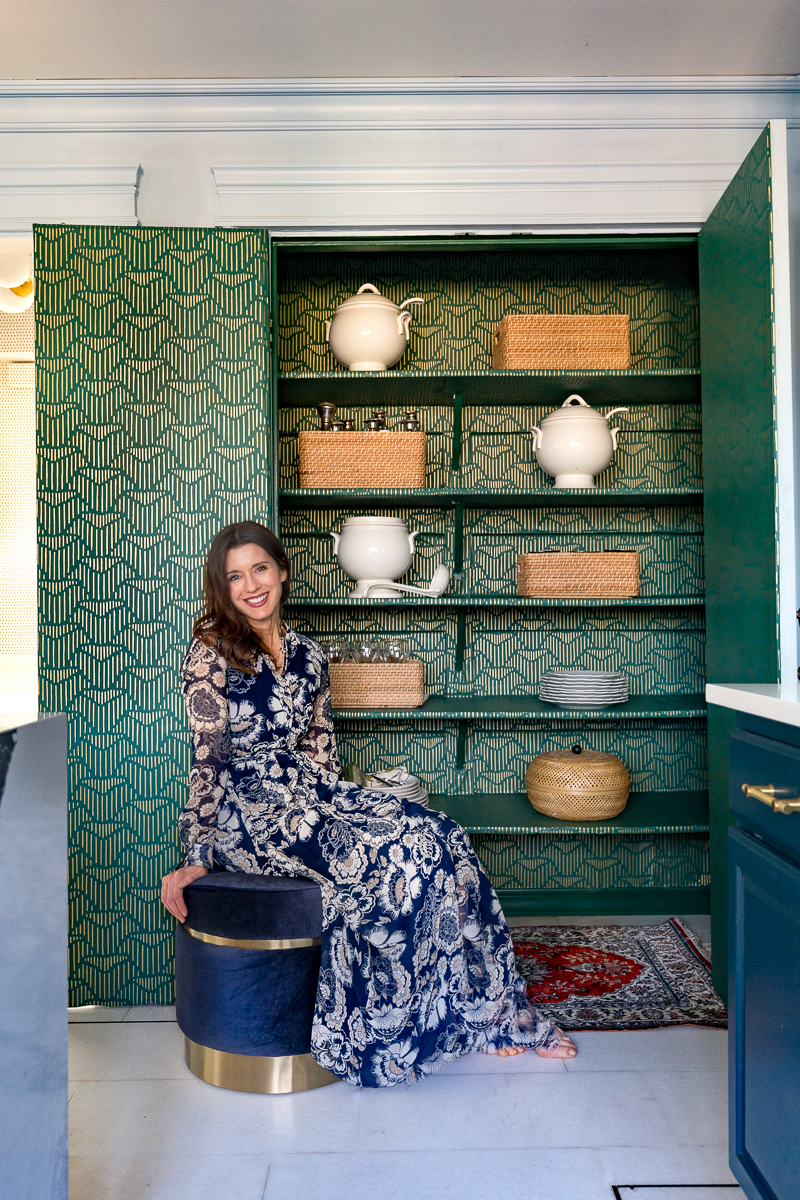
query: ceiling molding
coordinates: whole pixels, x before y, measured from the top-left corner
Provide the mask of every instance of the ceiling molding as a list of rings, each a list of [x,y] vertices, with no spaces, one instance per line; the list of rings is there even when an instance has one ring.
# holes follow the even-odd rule
[[[52,165],[22,166],[0,165],[0,235],[29,234],[34,223],[62,223],[131,225],[137,223],[137,202],[141,166],[74,166]]]
[[[738,168],[738,160],[710,162],[559,162],[527,164],[465,164],[326,167],[212,167],[218,203],[218,224],[225,226],[265,226],[276,232],[318,232],[325,229],[375,230],[378,213],[381,228],[483,231],[490,228],[515,230],[573,228],[591,214],[591,228],[616,228],[697,230]]]
[[[255,132],[333,132],[441,130],[684,129],[758,129],[771,117],[785,117],[793,123],[800,121],[800,78],[795,76],[760,77],[588,78],[559,79],[307,80],[0,81],[0,133]]]

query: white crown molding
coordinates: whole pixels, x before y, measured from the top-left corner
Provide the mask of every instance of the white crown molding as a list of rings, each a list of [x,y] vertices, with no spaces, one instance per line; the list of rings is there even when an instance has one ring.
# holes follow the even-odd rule
[[[624,163],[449,164],[436,167],[410,165],[347,167],[212,167],[218,202],[218,223],[223,226],[265,226],[274,232],[312,233],[335,228],[373,232],[376,213],[380,213],[380,228],[475,231],[578,228],[591,213],[591,229],[607,228],[697,230],[738,168],[738,161]]]
[[[774,115],[800,123],[800,76],[768,77],[703,77],[645,78],[281,80],[24,81],[0,80],[0,133],[251,132],[331,132],[427,130],[697,129],[758,129]],[[634,97],[636,116],[631,115]]]
[[[137,223],[137,199],[141,170],[140,166],[73,166],[51,165],[23,166],[0,165],[0,235],[29,233],[34,223],[62,223],[130,225]]]

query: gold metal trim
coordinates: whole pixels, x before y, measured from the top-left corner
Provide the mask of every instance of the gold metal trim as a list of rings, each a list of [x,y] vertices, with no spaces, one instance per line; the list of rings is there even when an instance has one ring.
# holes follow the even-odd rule
[[[283,1094],[309,1090],[339,1082],[339,1078],[318,1065],[310,1053],[290,1056],[253,1056],[224,1052],[200,1045],[185,1036],[185,1060],[188,1067],[197,1077],[214,1086],[236,1091],[264,1094]]]
[[[285,950],[321,946],[322,937],[310,938],[284,939],[235,939],[220,937],[197,931],[184,924],[183,929],[192,937],[200,941],[214,945],[227,947],[262,950]]]
[[[773,784],[759,786],[743,784],[741,789],[745,795],[766,804],[771,807],[774,812],[789,815],[796,812],[800,812],[800,797],[782,798],[775,795],[776,789]]]

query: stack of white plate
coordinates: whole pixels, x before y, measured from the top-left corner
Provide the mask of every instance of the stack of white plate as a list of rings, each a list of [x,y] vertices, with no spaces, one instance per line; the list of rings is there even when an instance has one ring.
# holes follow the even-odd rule
[[[390,769],[383,772],[377,772],[367,777],[367,789],[390,794],[399,799],[404,799],[426,805],[430,794],[423,786],[418,777],[413,776],[403,769]]]
[[[539,687],[539,698],[543,701],[565,707],[585,709],[600,708],[623,703],[629,699],[630,691],[628,676],[618,671],[612,672],[573,670],[569,671],[551,671],[542,676]]]

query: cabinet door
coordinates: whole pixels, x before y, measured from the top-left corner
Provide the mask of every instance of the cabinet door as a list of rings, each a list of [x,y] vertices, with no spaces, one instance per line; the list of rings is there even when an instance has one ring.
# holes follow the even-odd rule
[[[250,517],[269,523],[274,438],[269,417],[268,238],[264,231],[43,226],[35,230],[39,507],[40,707],[69,714],[73,949],[72,1003],[168,1003],[171,996],[171,925],[157,903],[159,876],[178,865],[175,827],[188,776],[188,742],[178,679],[179,665],[200,607],[203,557],[213,535],[226,523]]]
[[[800,904],[800,868],[741,830],[730,830],[731,966],[730,993],[730,1166],[750,1200],[796,1200],[800,1193],[800,1156],[798,1152],[797,1115],[800,1110]]]
[[[785,122],[777,121],[766,127],[703,227],[699,238],[705,557],[707,678],[714,683],[768,683],[779,679],[779,648],[787,678],[795,672],[794,500],[790,322],[788,280],[788,196]],[[712,945],[725,945],[727,796],[727,739],[731,715],[713,707],[709,712],[709,771],[712,895]],[[726,974],[723,954],[715,953],[715,985],[724,992]],[[779,627],[778,597],[779,571],[782,602]]]

